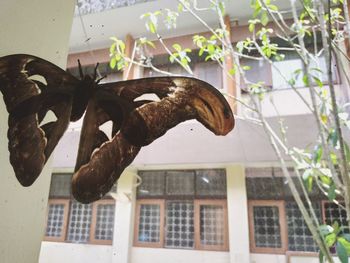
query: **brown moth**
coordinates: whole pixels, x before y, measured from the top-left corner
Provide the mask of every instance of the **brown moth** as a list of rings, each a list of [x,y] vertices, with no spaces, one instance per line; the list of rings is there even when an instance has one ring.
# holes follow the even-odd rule
[[[149,144],[166,133],[169,129],[186,120],[196,119],[216,135],[225,135],[234,128],[234,117],[229,105],[219,91],[207,83],[194,78],[182,77],[159,77],[138,79],[104,84],[99,84],[100,80],[96,80],[96,68],[94,76],[84,75],[79,63],[80,80],[55,65],[45,60],[31,55],[16,54],[0,57],[0,88],[9,114],[8,123],[8,147],[10,154],[10,161],[19,182],[24,186],[30,186],[40,174],[46,162],[71,121],[76,121],[84,115],[75,170],[72,180],[72,191],[74,198],[83,203],[89,203],[99,199],[108,192],[124,170],[135,158],[141,147]],[[107,121],[113,121],[112,140],[98,128]],[[150,93],[159,96],[159,101],[136,100],[139,96]],[[42,123],[49,110],[55,114],[56,120],[46,123]]]

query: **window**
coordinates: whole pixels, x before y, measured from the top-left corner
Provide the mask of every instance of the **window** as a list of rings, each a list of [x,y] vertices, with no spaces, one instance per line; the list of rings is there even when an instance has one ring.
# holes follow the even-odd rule
[[[348,225],[347,220],[346,210],[343,209],[339,206],[335,204],[328,201],[322,201],[323,213],[323,219],[325,224],[331,225],[335,222],[337,221],[340,226],[347,226],[343,230],[347,233],[349,233],[349,229],[347,228]]]
[[[115,201],[111,199],[103,199],[90,204],[82,204],[70,198],[70,188],[71,174],[54,174],[52,177],[49,196],[46,228],[44,240],[49,241],[65,241],[75,243],[111,244],[113,239],[113,234],[115,211]]]
[[[314,252],[318,252],[318,248],[297,205],[294,200],[287,184],[282,176],[280,168],[246,168],[246,181],[249,211],[250,245],[252,253],[274,253],[279,254],[287,251]],[[315,188],[309,195],[311,199],[313,207],[320,223],[324,222],[330,224],[336,221],[341,225],[346,224],[346,212],[335,204],[327,201],[323,201],[324,196]],[[298,189],[300,186],[295,177],[294,179]]]
[[[245,71],[245,76],[247,80],[253,83],[257,83],[263,81],[266,86],[268,87],[272,87],[271,71],[271,67],[269,63],[264,60],[255,60],[243,58],[241,60],[241,65],[242,67],[247,66],[251,69]],[[244,84],[243,78],[240,83]],[[246,88],[248,87],[243,87]]]
[[[272,69],[272,81],[274,89],[281,89],[290,88],[286,80],[288,81],[295,75],[295,71],[299,70],[304,68],[303,63],[301,59],[297,53],[293,52],[285,52],[285,59],[281,61],[274,61]],[[311,74],[320,79],[324,84],[328,84],[328,76],[327,74],[328,70],[326,65],[326,61],[324,55],[322,55],[313,60],[310,61],[310,66]],[[302,79],[303,74],[301,72],[295,79],[295,87],[304,87],[305,85]],[[332,79],[337,83],[337,68],[334,63],[332,66]],[[311,70],[316,68],[322,71],[320,72],[316,70]],[[314,86],[316,81],[311,80]]]
[[[139,172],[142,182],[138,189],[137,198],[134,245],[139,246],[193,249],[220,250],[228,250],[227,221],[226,186],[225,170],[213,169],[211,170],[193,170],[171,171],[143,171]]]
[[[259,253],[263,252],[268,253],[282,253],[286,250],[285,245],[286,234],[285,233],[285,219],[282,217],[285,215],[283,201],[259,201],[249,201],[249,217],[251,218],[250,223],[250,231],[251,251],[254,252]]]
[[[297,251],[316,252],[318,251],[318,247],[313,239],[312,235],[306,224],[300,211],[297,204],[290,201],[285,203],[285,207],[287,219],[288,235],[288,251]],[[318,202],[315,202],[313,207],[315,211],[316,215],[320,220],[321,217],[321,208]]]

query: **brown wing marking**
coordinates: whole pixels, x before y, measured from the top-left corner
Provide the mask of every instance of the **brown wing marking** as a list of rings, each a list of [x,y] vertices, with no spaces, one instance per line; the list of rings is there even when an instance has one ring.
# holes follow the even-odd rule
[[[123,171],[134,159],[141,148],[132,145],[125,139],[121,133],[116,134],[112,140],[104,143],[99,149],[94,151],[89,162],[79,168],[79,170],[73,175],[72,182],[72,193],[75,199],[83,203],[89,203],[97,200],[103,197],[111,188],[115,182],[120,176]]]
[[[31,55],[20,54],[0,57],[0,91],[2,92],[7,109],[9,113],[9,118],[8,122],[9,126],[8,132],[10,160],[18,180],[23,186],[28,186],[32,184],[39,175],[44,165],[66,129],[69,123],[69,119],[71,111],[71,93],[78,82],[74,77],[68,74],[63,70],[49,62]],[[41,125],[40,123],[50,109],[56,115],[57,120]],[[39,77],[39,80],[31,78],[34,77]]]
[[[226,100],[220,92],[207,83],[197,79],[176,77],[173,78],[167,77],[159,79],[155,78],[146,79],[142,80],[144,86],[146,82],[148,87],[162,85],[164,91],[164,84],[168,90],[168,95],[159,101],[147,103],[137,108],[132,112],[124,125],[122,126],[121,131],[126,139],[132,144],[136,146],[142,146],[147,145],[166,133],[169,129],[184,121],[191,119],[196,119],[216,135],[225,135],[233,129],[234,125],[234,118],[230,107]]]

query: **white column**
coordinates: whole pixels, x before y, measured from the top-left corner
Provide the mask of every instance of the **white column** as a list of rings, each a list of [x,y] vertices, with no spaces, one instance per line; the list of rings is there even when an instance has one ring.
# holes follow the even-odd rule
[[[134,221],[134,217],[136,193],[135,189],[137,171],[133,168],[129,168],[124,171],[122,175],[118,181],[117,193],[116,198],[116,206],[114,231],[113,246],[112,263],[131,263],[131,251],[133,240]]]
[[[230,259],[230,263],[250,263],[249,254],[249,230],[248,217],[247,200],[245,180],[245,174],[244,167],[239,165],[233,165],[228,167],[227,168],[227,190],[228,214],[229,236]]]
[[[8,115],[1,95],[0,98],[0,166],[1,170],[0,181],[0,261],[6,263],[37,263],[44,231],[48,194],[51,174],[50,161],[38,179],[30,188],[23,188],[17,181],[9,161],[7,134],[7,123]],[[1,0],[0,7],[0,56],[17,53],[28,53],[42,57],[64,67],[66,63],[68,48],[68,43],[73,16],[74,5],[75,1],[21,0]]]

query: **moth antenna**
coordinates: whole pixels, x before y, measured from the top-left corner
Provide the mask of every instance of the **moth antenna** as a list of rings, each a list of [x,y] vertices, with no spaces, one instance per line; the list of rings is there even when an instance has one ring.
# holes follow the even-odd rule
[[[99,82],[107,77],[107,75],[102,76],[104,77],[99,78],[96,82],[98,85]]]
[[[78,60],[79,73],[82,80],[84,78],[83,69],[82,71],[82,66],[79,59]]]
[[[94,70],[94,74],[93,78],[94,80],[98,77],[97,76],[98,71],[97,73],[98,69],[99,63],[97,63]]]

